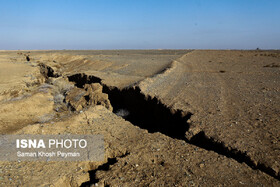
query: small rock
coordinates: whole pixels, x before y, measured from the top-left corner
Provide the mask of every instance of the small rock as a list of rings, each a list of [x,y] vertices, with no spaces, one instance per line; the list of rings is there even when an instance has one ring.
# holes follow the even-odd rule
[[[205,166],[202,162],[199,166],[201,168],[203,168]]]

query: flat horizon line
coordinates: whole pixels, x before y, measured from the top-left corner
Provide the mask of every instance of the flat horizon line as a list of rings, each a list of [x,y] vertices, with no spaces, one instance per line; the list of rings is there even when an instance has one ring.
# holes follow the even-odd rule
[[[193,48],[185,49],[184,48],[180,49],[171,49],[167,48],[159,49],[152,48],[150,49],[15,49],[0,49],[0,51],[125,51],[125,50],[127,51],[132,50],[130,51],[137,50],[160,50],[158,51],[163,50],[214,50],[212,51],[219,50],[225,50],[223,51],[231,50],[235,50],[250,51],[254,50],[255,52],[256,50],[263,51],[276,50],[280,50],[280,48],[278,49],[263,49],[259,48],[253,49],[205,49],[197,49]]]

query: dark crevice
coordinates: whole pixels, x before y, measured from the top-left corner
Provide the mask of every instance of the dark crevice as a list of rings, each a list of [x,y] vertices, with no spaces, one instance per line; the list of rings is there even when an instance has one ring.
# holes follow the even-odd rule
[[[257,169],[279,180],[280,178],[273,169],[263,164],[257,164],[244,152],[225,146],[224,142],[219,142],[212,138],[207,137],[204,132],[201,132],[189,139],[185,138],[185,134],[189,129],[188,118],[189,120],[193,113],[184,113],[180,110],[174,110],[163,104],[158,98],[144,95],[138,86],[123,88],[125,89],[119,89],[115,87],[109,87],[103,84],[100,79],[96,77],[83,74],[77,74],[69,77],[69,81],[75,82],[78,87],[82,87],[86,84],[97,82],[103,85],[103,92],[108,94],[110,102],[113,107],[113,112],[117,114],[121,110],[128,111],[129,114],[124,116],[125,119],[135,125],[141,128],[146,129],[151,133],[158,132],[162,133],[172,138],[183,140],[190,144],[197,146],[206,150],[213,151],[219,154],[235,160],[240,163],[244,163],[253,169]]]
[[[68,81],[73,81],[78,88],[83,88],[85,84],[98,83],[102,84],[104,93],[108,94],[110,102],[113,107],[113,112],[116,113],[121,109],[124,109],[130,113],[124,118],[133,124],[149,131],[150,133],[159,132],[176,139],[185,139],[185,132],[188,131],[189,127],[187,120],[191,117],[192,113],[185,114],[180,110],[173,110],[169,108],[161,102],[158,98],[149,96],[145,96],[141,91],[139,87],[131,87],[125,88],[121,90],[115,87],[109,87],[101,83],[101,79],[94,76],[88,76],[84,74],[76,74],[68,77]]]
[[[81,74],[76,74],[69,76],[68,75],[68,80],[72,82],[75,82],[75,86],[77,86],[79,88],[84,88],[85,83],[86,84],[97,83],[101,83],[101,79],[97,77],[93,76],[87,76],[86,74],[80,73]]]
[[[126,153],[125,154],[118,157],[110,158],[108,158],[107,162],[97,167],[97,168],[98,169],[92,170],[88,172],[90,176],[90,180],[86,182],[82,183],[83,184],[79,187],[89,187],[92,185],[90,184],[95,184],[99,182],[99,180],[96,176],[96,172],[99,171],[108,171],[110,170],[110,166],[111,166],[117,163],[118,162],[118,158],[123,158],[130,154],[128,152]],[[110,185],[106,185],[104,186],[108,186]]]
[[[103,91],[109,95],[109,99],[115,113],[121,109],[126,109],[129,113],[125,118],[126,120],[139,127],[148,130],[149,133],[160,132],[170,137],[178,139],[184,139],[186,130],[188,132],[189,126],[187,120],[191,117],[192,113],[188,113],[184,115],[183,111],[179,110],[173,110],[169,108],[161,102],[158,98],[149,96],[145,96],[141,91],[139,87],[131,87],[120,90],[117,88],[110,88],[103,84]]]
[[[40,68],[40,73],[47,78],[52,77],[56,78],[60,76],[56,73],[54,71],[51,67],[46,65],[42,63],[39,64]]]
[[[246,153],[239,150],[228,147],[227,148],[223,142],[218,142],[212,138],[207,137],[203,131],[201,131],[201,132],[191,138],[190,141],[186,141],[189,143],[210,151],[213,151],[219,154],[235,160],[240,163],[244,163],[246,164],[253,169],[262,171],[263,172],[275,178],[276,179],[280,180],[280,176],[279,175],[277,176],[276,172],[271,168],[261,163],[256,164]]]

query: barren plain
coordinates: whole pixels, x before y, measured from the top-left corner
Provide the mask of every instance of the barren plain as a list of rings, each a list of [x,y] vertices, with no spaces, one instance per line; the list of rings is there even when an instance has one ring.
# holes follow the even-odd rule
[[[0,184],[4,186],[243,186],[280,186],[280,51],[205,50],[116,50],[72,51],[65,50],[61,51],[0,51],[0,134],[102,134],[105,138],[105,157],[103,162],[8,162],[0,161]]]

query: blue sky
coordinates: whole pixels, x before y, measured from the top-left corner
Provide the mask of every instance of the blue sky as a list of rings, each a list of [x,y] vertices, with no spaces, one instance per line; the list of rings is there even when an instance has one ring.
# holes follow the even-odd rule
[[[262,49],[280,49],[280,0],[275,0],[0,0],[0,50],[21,49],[254,49],[258,47]]]

